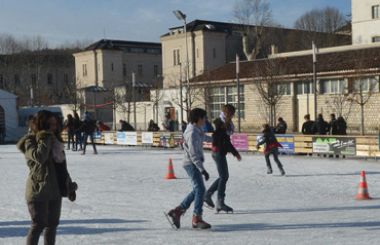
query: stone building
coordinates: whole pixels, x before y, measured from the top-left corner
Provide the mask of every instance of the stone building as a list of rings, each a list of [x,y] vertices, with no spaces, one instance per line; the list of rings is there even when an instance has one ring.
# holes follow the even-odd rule
[[[353,30],[352,43],[355,44],[366,44],[376,42],[380,42],[380,1],[376,0],[352,0],[352,32]]]
[[[18,98],[18,102],[20,106],[39,105],[64,104],[71,103],[75,92],[74,73],[74,60],[72,56],[72,51],[68,50],[42,50],[40,51],[26,52],[4,55],[0,55],[0,88],[10,92],[16,94]]]
[[[289,132],[299,132],[305,114],[314,115],[313,65],[312,50],[294,52],[272,55],[270,58],[240,63],[242,131],[258,131],[263,123],[270,122],[271,116],[276,118],[283,117],[288,124]],[[330,113],[334,113],[338,116],[342,116],[347,120],[349,133],[361,133],[361,106],[357,103],[366,102],[363,106],[364,120],[364,128],[366,133],[378,133],[380,117],[379,109],[380,105],[379,80],[380,72],[380,44],[372,44],[370,45],[363,45],[345,46],[333,48],[319,49],[317,57],[317,112],[324,115],[325,120],[329,120]],[[191,86],[204,89],[205,96],[204,105],[212,119],[217,117],[222,105],[228,103],[236,105],[237,100],[236,69],[236,63],[231,63],[196,77],[191,82]],[[269,105],[265,103],[265,96],[270,96],[281,94],[280,98],[271,114]],[[260,92],[260,83],[270,90],[264,89],[264,93]]]
[[[245,32],[256,27],[238,24],[201,20],[195,20],[187,24],[187,33],[184,33],[183,26],[174,27],[169,29],[169,32],[161,36],[162,50],[163,78],[163,84],[164,88],[173,88],[178,87],[180,78],[185,81],[188,66],[189,73],[189,77],[192,78],[205,72],[212,70],[225,64],[234,61],[237,53],[244,61],[243,45],[242,38]],[[257,58],[264,58],[273,51],[280,52],[287,52],[307,49],[311,47],[312,41],[315,41],[319,47],[325,47],[345,45],[351,44],[351,35],[347,34],[333,34],[312,32],[285,28],[281,27],[264,27],[263,32],[262,47]],[[189,58],[189,63],[187,67],[186,57],[187,53]],[[187,37],[188,52],[186,52],[186,35]]]

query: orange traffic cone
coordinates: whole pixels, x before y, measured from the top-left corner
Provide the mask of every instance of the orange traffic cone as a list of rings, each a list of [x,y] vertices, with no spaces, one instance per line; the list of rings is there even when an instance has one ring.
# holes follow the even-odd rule
[[[176,179],[176,177],[174,173],[174,169],[173,167],[172,160],[170,157],[168,167],[168,172],[165,178],[168,179]]]
[[[362,171],[361,174],[360,182],[359,187],[358,193],[356,197],[356,200],[368,200],[372,199],[369,195],[368,191],[368,187],[367,184],[365,171]]]

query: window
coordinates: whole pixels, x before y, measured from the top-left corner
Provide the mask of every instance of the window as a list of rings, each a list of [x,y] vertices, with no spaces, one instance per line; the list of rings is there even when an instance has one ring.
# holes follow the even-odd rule
[[[333,80],[321,80],[320,83],[320,90],[321,94],[339,94],[344,93],[345,90],[347,86],[346,80],[342,79],[335,79]]]
[[[138,76],[143,76],[143,65],[139,64],[141,65],[138,65]]]
[[[180,50],[178,49],[174,50],[173,51],[173,65],[176,66],[181,64],[180,59]]]
[[[158,77],[159,73],[158,69],[158,65],[154,65],[153,77],[156,78]]]
[[[375,5],[373,6],[372,7],[372,19],[376,19],[380,18],[380,11],[379,13],[380,9],[380,5]]]
[[[213,57],[215,60],[216,56],[216,48],[213,48]]]
[[[86,77],[87,75],[87,64],[82,64],[82,73],[83,77]]]
[[[379,82],[378,78],[374,77],[369,77],[365,78],[355,79],[353,86],[355,92],[378,92],[379,90]]]
[[[0,74],[0,88],[3,89],[5,87],[4,82],[4,78],[2,74]]]
[[[65,72],[64,76],[63,80],[64,78],[64,82],[67,86],[69,84],[68,73],[67,75]]]
[[[127,65],[125,64],[123,64],[123,76],[126,77],[127,75]]]
[[[289,83],[280,83],[282,84],[277,84],[277,93],[283,95],[291,95],[291,84]]]
[[[160,54],[161,52],[161,50],[160,49],[148,48],[147,51],[147,53],[152,54]]]
[[[20,85],[20,79],[19,75],[15,74],[14,77],[15,85]]]
[[[47,76],[47,84],[49,84],[49,85],[53,84],[53,77],[51,73],[48,73]]]
[[[313,82],[305,81],[299,81],[301,82],[297,82],[296,88],[297,92],[297,95],[310,94],[314,93],[313,84]]]
[[[209,88],[210,104],[210,113],[211,118],[215,119],[215,118],[219,117],[220,112],[223,105],[227,104],[231,104],[235,106],[237,109],[237,87],[235,86],[230,86],[226,87]],[[240,108],[241,118],[245,117],[244,87],[245,86],[241,85],[240,90]]]
[[[380,36],[376,36],[372,38],[372,41],[373,43],[380,42]]]

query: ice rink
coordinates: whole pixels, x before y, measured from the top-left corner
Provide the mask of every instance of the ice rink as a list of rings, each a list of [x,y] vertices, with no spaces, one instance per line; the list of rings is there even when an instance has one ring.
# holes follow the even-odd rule
[[[182,168],[182,152],[178,150],[141,149],[112,146],[99,147],[99,155],[93,155],[90,147],[86,156],[82,156],[77,152],[67,152],[69,170],[74,181],[78,182],[77,202],[71,203],[65,198],[57,238],[57,244],[92,244],[133,244],[137,245],[146,244],[243,244],[284,244],[288,245],[303,244],[345,244],[380,244],[380,174],[380,163],[373,160],[340,160],[324,158],[290,157],[281,157],[288,176],[280,177],[277,169],[274,165],[274,176],[267,176],[263,155],[242,154],[243,162],[238,162],[229,156],[230,179],[228,183],[226,202],[235,209],[235,214],[215,214],[213,210],[205,209],[203,218],[213,226],[210,231],[198,231],[191,228],[192,209],[188,211],[182,220],[182,229],[177,231],[172,229],[165,218],[163,212],[175,207],[191,189],[190,182]],[[18,152],[14,145],[0,146],[0,244],[24,244],[30,222],[24,198],[25,183],[28,170],[22,154]],[[370,201],[355,201],[361,170],[366,170],[370,194],[375,199]],[[216,167],[208,152],[205,165],[211,176],[208,187],[216,176]],[[165,180],[169,158],[173,159],[174,167],[177,180]]]

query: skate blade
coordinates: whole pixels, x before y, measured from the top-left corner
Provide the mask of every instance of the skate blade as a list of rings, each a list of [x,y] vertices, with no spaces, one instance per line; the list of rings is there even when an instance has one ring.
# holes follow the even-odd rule
[[[221,211],[216,211],[215,215],[216,214],[234,214],[234,211],[227,211],[219,210]]]
[[[206,209],[214,210],[215,208],[216,207],[212,207],[206,204],[204,204],[204,207],[208,208]]]
[[[171,220],[171,217],[165,212],[163,212],[167,220],[171,226],[174,230],[179,230],[179,228],[177,228]]]

